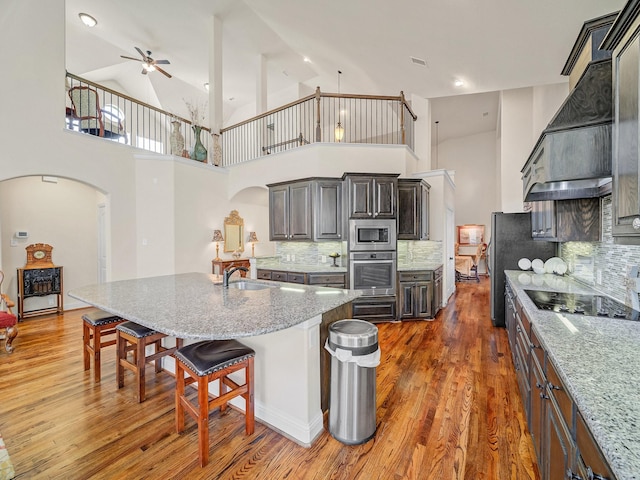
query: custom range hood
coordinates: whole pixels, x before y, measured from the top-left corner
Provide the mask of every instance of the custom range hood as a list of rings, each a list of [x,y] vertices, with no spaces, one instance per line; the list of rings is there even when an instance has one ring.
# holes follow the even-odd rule
[[[567,98],[541,135],[522,170],[524,201],[561,200],[599,197],[611,192],[612,159],[611,142],[613,112],[612,105],[612,80],[611,51],[599,50],[599,45],[617,16],[617,12],[585,22],[561,74],[569,76],[571,90]]]

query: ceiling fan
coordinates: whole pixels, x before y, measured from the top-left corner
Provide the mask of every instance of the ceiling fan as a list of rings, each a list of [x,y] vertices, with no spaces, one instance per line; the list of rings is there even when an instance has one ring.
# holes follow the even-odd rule
[[[139,47],[134,47],[142,57],[141,59],[122,55],[120,56],[123,58],[142,62],[143,66],[143,69],[141,73],[146,75],[149,72],[156,70],[163,74],[169,78],[173,77],[164,70],[157,65],[162,64],[170,64],[169,60],[154,60],[151,56],[151,51],[147,50],[146,55]]]

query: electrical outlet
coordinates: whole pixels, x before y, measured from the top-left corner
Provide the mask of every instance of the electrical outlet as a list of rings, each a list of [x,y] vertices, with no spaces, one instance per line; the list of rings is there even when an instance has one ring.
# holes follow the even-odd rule
[[[295,255],[292,255],[291,258],[291,260],[295,262]]]
[[[286,260],[289,261],[291,261],[291,255],[289,254],[286,255]]]
[[[321,258],[321,263],[326,263],[327,259],[326,261],[327,257],[324,255],[322,255]]]
[[[602,270],[598,269],[596,272],[596,284],[598,285],[602,285]]]

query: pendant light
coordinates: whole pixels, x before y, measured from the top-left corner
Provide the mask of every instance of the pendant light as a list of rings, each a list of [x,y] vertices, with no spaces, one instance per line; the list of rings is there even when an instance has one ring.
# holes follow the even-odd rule
[[[338,96],[338,120],[337,124],[334,131],[335,138],[337,142],[341,142],[344,137],[344,128],[341,124],[340,117],[341,119],[340,102],[340,97]],[[338,95],[340,94],[340,75],[343,73],[338,69]]]

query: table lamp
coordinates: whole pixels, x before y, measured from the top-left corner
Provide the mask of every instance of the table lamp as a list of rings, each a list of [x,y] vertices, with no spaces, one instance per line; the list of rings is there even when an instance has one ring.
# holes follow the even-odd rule
[[[257,232],[250,232],[249,235],[248,241],[251,242],[252,248],[252,252],[251,256],[254,257],[255,257],[254,251],[255,245],[258,241],[258,239],[256,233]]]
[[[214,230],[213,239],[212,237],[212,242],[216,242],[216,257],[213,261],[221,261],[221,259],[219,256],[219,242],[224,241],[224,239],[222,235],[221,230]]]

